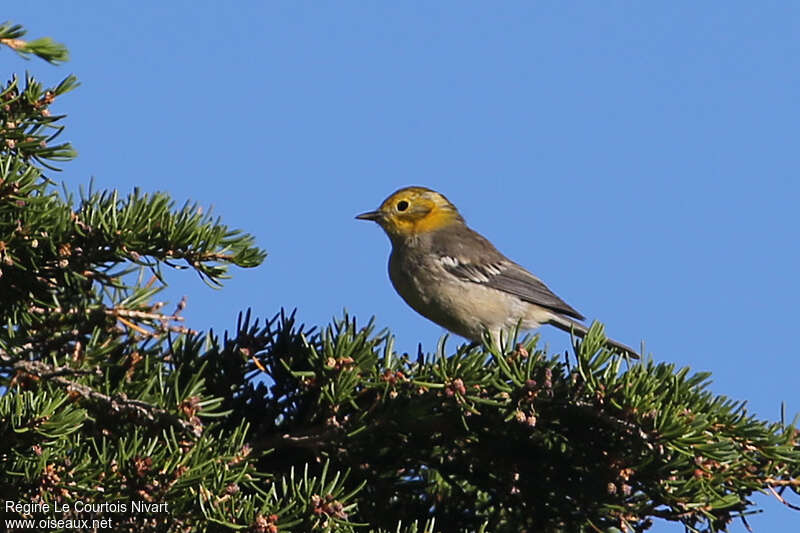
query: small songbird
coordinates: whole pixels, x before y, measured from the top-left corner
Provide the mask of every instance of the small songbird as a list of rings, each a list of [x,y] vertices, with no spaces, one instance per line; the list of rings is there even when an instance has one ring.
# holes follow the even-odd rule
[[[545,323],[582,337],[587,333],[587,327],[575,320],[585,319],[582,315],[552,292],[541,280],[502,254],[486,238],[469,228],[455,206],[442,194],[424,187],[413,186],[400,189],[389,196],[378,209],[357,215],[357,219],[374,221],[381,226],[391,240],[392,250],[389,260],[389,276],[397,292],[417,312],[450,331],[474,342],[481,342],[484,331],[488,331],[495,341],[499,342],[502,332],[508,332],[519,325],[524,329],[534,329]],[[609,339],[606,344],[613,350],[633,358],[639,358],[633,348]]]

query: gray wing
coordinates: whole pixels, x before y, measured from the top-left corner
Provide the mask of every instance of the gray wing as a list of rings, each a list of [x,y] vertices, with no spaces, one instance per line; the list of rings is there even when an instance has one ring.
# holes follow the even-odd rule
[[[514,295],[525,301],[551,310],[559,314],[580,320],[585,319],[580,313],[558,297],[538,278],[519,265],[508,259],[501,253],[483,236],[463,225],[454,227],[446,234],[442,232],[432,234],[429,244],[432,251],[438,258],[442,267],[462,280],[480,284]]]
[[[556,295],[539,279],[520,266],[504,258],[496,261],[484,263],[473,262],[449,256],[440,256],[440,263],[450,273],[463,280],[472,282],[503,291],[516,296],[523,300],[552,310],[560,314],[583,320],[583,316]]]

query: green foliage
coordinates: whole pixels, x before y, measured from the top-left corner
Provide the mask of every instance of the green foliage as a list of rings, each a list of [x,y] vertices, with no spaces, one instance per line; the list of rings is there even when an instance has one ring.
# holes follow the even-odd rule
[[[55,42],[49,37],[42,38],[27,42],[20,39],[27,33],[21,25],[14,25],[8,22],[5,22],[0,25],[0,44],[4,44],[16,52],[17,54],[26,59],[32,54],[37,56],[53,64],[57,64],[68,61],[69,57],[68,51],[64,45]]]
[[[65,127],[59,123],[65,115],[52,115],[50,109],[56,98],[76,88],[79,84],[74,76],[69,76],[56,86],[44,89],[41,83],[27,74],[25,87],[20,89],[18,78],[15,74],[0,92],[0,130],[3,140],[3,152],[15,155],[26,161],[31,160],[51,170],[58,170],[47,161],[60,162],[72,160],[77,154],[69,143],[52,144],[60,134]]]
[[[256,356],[274,383],[268,392],[252,390],[253,403],[266,396],[253,415],[253,442],[274,452],[262,460],[270,472],[292,462],[332,459],[367,482],[359,496],[359,514],[366,522],[388,528],[399,519],[432,515],[453,530],[477,530],[486,523],[488,531],[566,531],[617,528],[645,531],[654,517],[683,522],[688,528],[722,531],[733,518],[750,512],[750,495],[772,484],[797,490],[800,459],[796,429],[757,420],[746,413],[743,404],[706,392],[707,376],[648,361],[630,366],[603,348],[602,328],[595,324],[585,341],[577,346],[574,362],[536,350],[536,338],[526,339],[510,350],[462,347],[449,354],[443,341],[433,356],[420,354],[414,359],[392,352],[392,338],[346,317],[314,336],[295,325],[293,317],[279,316],[260,329],[243,319],[236,339],[226,341],[223,356],[243,350]]]
[[[742,403],[708,392],[708,375],[648,360],[633,365],[605,349],[602,327],[596,323],[571,357],[545,354],[533,336],[499,346],[462,346],[451,352],[443,338],[434,354],[398,354],[390,334],[345,315],[323,329],[306,328],[284,311],[264,323],[243,312],[232,333],[197,333],[182,324],[183,301],[170,313],[155,298],[165,284],[163,268],[194,270],[205,282],[219,287],[230,266],[255,267],[266,257],[250,236],[229,228],[189,202],[179,209],[167,195],[109,191],[59,192],[44,175],[53,163],[75,157],[69,143],[47,147],[63,126],[45,111],[54,98],[78,84],[73,77],[46,91],[30,77],[21,91],[14,77],[2,94],[0,156],[0,495],[13,502],[70,506],[58,515],[32,507],[11,511],[12,518],[112,519],[114,531],[196,531],[433,533],[437,531],[519,532],[524,531],[646,531],[654,517],[676,522],[693,531],[724,531],[733,518],[753,512],[752,493],[771,490],[780,497],[800,492],[800,448],[796,428],[753,418]],[[21,27],[0,26],[0,42],[51,61],[66,58],[48,41],[20,44]]]

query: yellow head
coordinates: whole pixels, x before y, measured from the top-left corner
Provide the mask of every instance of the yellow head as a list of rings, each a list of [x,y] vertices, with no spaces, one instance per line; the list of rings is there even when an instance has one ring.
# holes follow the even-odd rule
[[[449,202],[445,196],[428,188],[416,186],[402,188],[390,195],[377,210],[359,214],[355,218],[365,220],[372,220],[379,224],[392,239],[410,237],[423,233],[437,230],[452,224],[463,224],[463,220],[454,205]]]

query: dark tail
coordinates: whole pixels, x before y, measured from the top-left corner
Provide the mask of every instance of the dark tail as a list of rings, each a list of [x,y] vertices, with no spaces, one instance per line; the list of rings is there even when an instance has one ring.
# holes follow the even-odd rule
[[[550,320],[550,324],[562,330],[576,335],[582,338],[587,334],[588,328],[584,325],[572,319],[562,316],[555,316]],[[606,341],[606,346],[616,352],[634,359],[639,359],[640,357],[638,353],[630,347],[612,339],[608,338]]]

